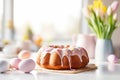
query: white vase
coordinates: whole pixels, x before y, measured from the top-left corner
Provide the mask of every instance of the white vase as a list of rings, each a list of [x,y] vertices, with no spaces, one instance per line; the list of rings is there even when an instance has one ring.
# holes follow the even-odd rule
[[[111,54],[115,54],[114,53],[113,45],[111,39],[110,40],[104,39],[97,39],[95,51],[95,62],[98,63],[102,63],[106,61],[107,61],[107,57]]]

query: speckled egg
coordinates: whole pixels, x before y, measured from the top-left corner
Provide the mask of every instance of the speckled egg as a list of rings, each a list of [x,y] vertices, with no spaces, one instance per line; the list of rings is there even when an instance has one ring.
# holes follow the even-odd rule
[[[19,58],[21,59],[25,59],[30,58],[31,54],[30,52],[26,50],[22,50],[18,55]]]
[[[18,66],[21,61],[21,59],[17,58],[13,58],[12,60],[11,58],[10,64],[11,68],[19,69],[18,68]]]
[[[26,73],[29,72],[31,72],[35,67],[35,62],[31,59],[25,59],[20,62],[18,67],[20,68],[18,69]]]
[[[118,59],[116,55],[109,55],[108,57],[108,61],[111,63],[117,63],[118,61]]]
[[[7,72],[5,71],[9,70],[9,63],[5,60],[0,60],[0,72]]]

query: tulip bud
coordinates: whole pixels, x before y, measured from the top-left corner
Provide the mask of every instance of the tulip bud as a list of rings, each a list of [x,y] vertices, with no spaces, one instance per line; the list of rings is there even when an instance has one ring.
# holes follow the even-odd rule
[[[107,14],[109,17],[112,13],[112,9],[110,5],[107,10]]]
[[[100,16],[100,10],[98,8],[96,11],[95,9],[96,16]]]
[[[99,9],[96,9],[95,12],[96,16],[99,17],[103,18],[105,14]]]
[[[117,9],[119,5],[119,2],[118,1],[114,1],[111,5],[112,10],[114,13]]]
[[[90,12],[89,8],[83,8],[83,13],[87,19],[88,17],[89,19],[90,13]]]
[[[116,12],[113,16],[113,20],[116,21],[117,21],[117,16]]]

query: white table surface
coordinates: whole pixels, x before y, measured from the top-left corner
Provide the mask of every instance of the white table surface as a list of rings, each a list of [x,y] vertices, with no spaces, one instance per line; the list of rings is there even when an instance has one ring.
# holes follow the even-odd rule
[[[120,66],[119,62],[118,64],[112,64],[105,62],[105,63],[98,65],[98,69],[91,71],[84,72],[75,74],[69,74],[57,73],[42,71],[33,71],[30,73],[24,73],[20,71],[9,71],[5,73],[0,73],[0,80],[119,80],[120,78]]]

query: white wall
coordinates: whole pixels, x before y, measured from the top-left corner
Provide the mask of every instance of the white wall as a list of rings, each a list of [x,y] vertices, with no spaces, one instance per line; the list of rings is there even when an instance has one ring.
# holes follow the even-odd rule
[[[82,0],[14,0],[14,20],[16,29],[19,33],[20,30],[23,31],[23,26],[25,31],[25,28],[28,23],[29,24],[31,25],[33,30],[35,33],[36,34],[40,34],[44,37],[52,37],[50,38],[57,36],[59,39],[60,37],[67,38],[67,37],[69,38],[75,33],[79,33],[80,25],[80,16],[82,11],[81,7],[82,3]]]

